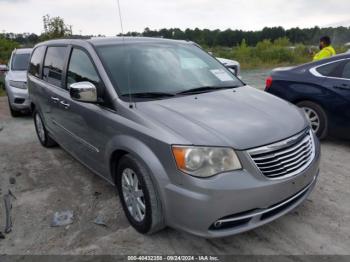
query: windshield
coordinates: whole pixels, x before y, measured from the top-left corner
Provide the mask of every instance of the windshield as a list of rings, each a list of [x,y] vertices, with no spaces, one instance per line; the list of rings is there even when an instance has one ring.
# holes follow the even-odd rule
[[[102,46],[97,47],[97,51],[109,74],[111,79],[117,87],[120,95],[147,93],[163,93],[176,94],[188,90],[203,87],[215,87],[220,88],[242,86],[242,82],[237,78],[221,64],[201,49],[191,44],[157,43],[143,43],[129,44]]]
[[[28,53],[26,54],[15,54],[12,61],[12,70],[17,71],[26,71],[28,69],[29,63],[30,54]]]

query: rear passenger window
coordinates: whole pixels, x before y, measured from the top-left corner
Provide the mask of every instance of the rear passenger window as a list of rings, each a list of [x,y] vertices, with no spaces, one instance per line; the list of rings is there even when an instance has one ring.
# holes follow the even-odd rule
[[[101,82],[99,77],[92,62],[89,57],[85,52],[80,49],[74,48],[72,52],[68,68],[67,77],[67,90],[72,83],[87,81],[93,83],[97,88],[100,86]]]
[[[336,62],[322,66],[321,66],[316,69],[321,75],[331,77],[339,77],[341,73],[341,70],[343,63],[341,60],[340,62]]]
[[[40,76],[40,68],[44,54],[46,47],[44,46],[38,46],[33,52],[30,63],[29,68],[29,74],[39,78]]]
[[[43,71],[43,79],[49,83],[59,87],[61,87],[64,62],[66,53],[66,47],[48,47],[45,58],[44,66]]]

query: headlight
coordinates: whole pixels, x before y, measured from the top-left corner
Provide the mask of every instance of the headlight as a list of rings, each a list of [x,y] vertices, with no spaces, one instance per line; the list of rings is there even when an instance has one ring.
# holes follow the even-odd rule
[[[173,154],[175,158],[177,166],[180,170],[188,174],[198,177],[208,177],[213,176],[219,173],[241,169],[242,167],[240,162],[235,152],[232,148],[210,147],[182,146],[173,146],[172,148]]]
[[[26,82],[19,81],[15,81],[11,80],[9,82],[10,86],[21,89],[27,89],[27,85]]]

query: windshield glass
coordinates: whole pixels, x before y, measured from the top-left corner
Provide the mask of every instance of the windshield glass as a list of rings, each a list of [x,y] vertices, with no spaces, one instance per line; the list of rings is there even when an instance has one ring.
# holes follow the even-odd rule
[[[212,86],[218,88],[242,86],[242,82],[237,78],[221,64],[201,49],[191,44],[165,43],[141,43],[129,44],[102,46],[97,47],[97,51],[109,74],[111,79],[119,90],[120,95],[143,93],[157,93],[157,92],[174,94],[196,88]]]
[[[12,70],[19,71],[26,71],[28,69],[29,63],[30,54],[29,53],[27,54],[15,54],[12,61]]]

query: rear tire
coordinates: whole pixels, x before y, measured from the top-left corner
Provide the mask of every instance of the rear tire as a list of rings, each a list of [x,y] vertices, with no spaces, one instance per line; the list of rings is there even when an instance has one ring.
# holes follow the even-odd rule
[[[39,140],[42,145],[43,146],[48,148],[52,147],[57,146],[57,144],[50,136],[47,130],[40,114],[36,109],[33,114],[34,123],[37,136]]]
[[[117,170],[116,179],[116,183],[121,203],[126,216],[130,224],[139,232],[143,234],[151,234],[161,230],[165,227],[164,218],[160,199],[153,182],[149,174],[146,169],[137,159],[130,155],[125,155],[120,161]]]
[[[304,101],[297,103],[297,107],[298,106],[304,110],[305,114],[309,121],[314,132],[319,139],[323,139],[327,136],[328,130],[328,118],[326,113],[322,107],[316,103],[309,101]]]

